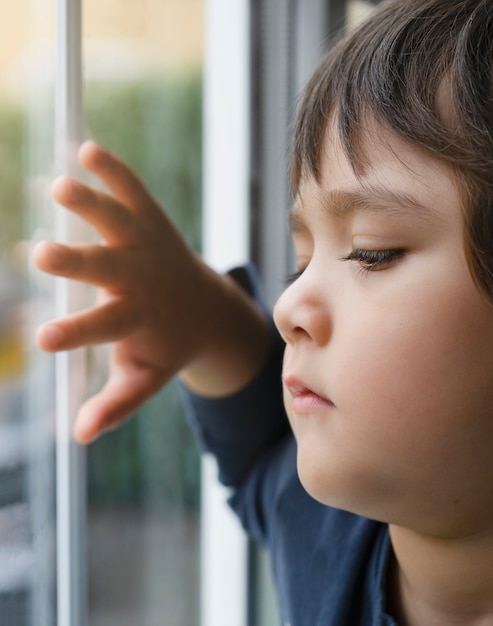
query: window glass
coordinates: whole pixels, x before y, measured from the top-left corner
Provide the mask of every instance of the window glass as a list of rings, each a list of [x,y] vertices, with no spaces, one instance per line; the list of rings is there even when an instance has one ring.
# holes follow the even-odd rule
[[[171,384],[122,428],[99,439],[88,450],[88,472],[89,622],[91,626],[131,625],[156,626],[188,626],[199,623],[199,462],[196,447],[185,421],[175,387]],[[87,135],[119,154],[136,170],[193,247],[200,249],[201,163],[201,120],[202,2],[198,0],[145,0],[129,3],[112,0],[86,0],[84,4],[84,37],[85,111]],[[91,353],[92,387],[97,388],[104,378],[105,350]]]
[[[56,624],[55,379],[53,357],[42,353],[34,344],[35,327],[54,316],[54,281],[33,268],[29,255],[36,240],[54,238],[54,209],[48,190],[53,177],[55,0],[18,0],[6,6],[0,32],[0,623],[4,626],[46,626]],[[176,391],[172,384],[120,431],[99,440],[88,451],[88,493],[89,625],[133,624],[182,626],[199,623],[199,464],[196,449],[182,415]],[[202,7],[200,0],[124,3],[113,0],[88,0],[84,5],[85,99],[87,134],[119,153],[138,171],[157,198],[164,204],[192,247],[200,248]],[[98,386],[104,377],[104,351],[89,354],[92,387]]]
[[[53,314],[52,281],[42,279],[29,265],[30,241],[49,236],[52,224],[47,182],[51,164],[53,117],[52,111],[53,25],[51,2],[20,0],[4,6],[4,18],[0,27],[0,622],[3,626],[46,625],[55,623],[55,533],[54,462],[54,377],[51,359],[37,350],[33,342],[34,329],[38,322]]]

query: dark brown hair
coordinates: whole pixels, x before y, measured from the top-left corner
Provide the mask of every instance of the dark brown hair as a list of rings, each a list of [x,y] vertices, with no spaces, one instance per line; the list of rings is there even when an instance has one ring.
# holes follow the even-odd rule
[[[306,173],[320,180],[320,158],[329,119],[337,111],[337,129],[348,157],[356,173],[362,170],[361,135],[369,118],[386,125],[398,135],[423,148],[450,165],[454,169],[464,201],[465,249],[472,276],[493,304],[493,0],[391,0],[383,3],[363,24],[343,38],[330,51],[307,84],[296,121],[293,140],[292,185],[296,194],[302,176]]]

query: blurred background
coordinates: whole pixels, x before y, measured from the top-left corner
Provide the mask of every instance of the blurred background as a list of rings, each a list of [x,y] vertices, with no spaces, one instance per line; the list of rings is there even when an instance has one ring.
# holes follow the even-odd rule
[[[53,358],[39,353],[33,344],[34,328],[53,315],[53,281],[34,270],[28,258],[35,241],[53,237],[54,217],[48,189],[53,176],[53,107],[55,3],[47,0],[20,0],[2,6],[4,17],[0,31],[0,623],[4,626],[55,624],[55,513],[54,384]],[[88,623],[92,626],[156,625],[187,626],[198,623],[200,470],[196,448],[187,429],[173,384],[122,429],[101,439],[89,448],[87,456],[88,533]],[[134,2],[114,0],[85,0],[83,8],[83,34],[85,134],[115,151],[135,168],[195,249],[200,250],[203,9],[201,0],[141,0]],[[88,353],[91,389],[95,390],[104,379],[105,351]]]

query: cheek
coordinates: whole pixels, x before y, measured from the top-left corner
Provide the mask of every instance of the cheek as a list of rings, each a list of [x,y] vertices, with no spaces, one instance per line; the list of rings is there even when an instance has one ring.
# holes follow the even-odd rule
[[[430,415],[454,406],[458,408],[465,405],[464,398],[468,398],[468,404],[484,391],[484,383],[490,381],[493,362],[493,310],[482,301],[471,281],[464,278],[457,288],[453,279],[437,276],[431,278],[429,283],[407,284],[405,289],[392,289],[388,298],[383,298],[376,304],[371,302],[349,309],[358,313],[344,317],[339,330],[335,327],[332,347],[333,380],[334,388],[341,391],[349,406],[381,415],[420,410]]]
[[[351,470],[358,470],[359,477],[367,472],[378,478],[377,483],[391,490],[393,485],[412,492],[428,493],[431,501],[438,496],[436,492],[447,475],[449,484],[462,484],[467,491],[466,479],[473,483],[479,478],[468,475],[473,465],[484,474],[490,465],[493,430],[492,410],[493,404],[493,314],[480,306],[475,308],[465,298],[462,305],[440,293],[437,299],[443,306],[433,308],[431,297],[421,302],[407,302],[400,315],[367,311],[365,327],[355,325],[349,330],[344,343],[336,338],[333,347],[333,377],[334,401],[340,413],[341,441],[353,463]],[[405,315],[405,311],[414,311],[413,315]]]
[[[332,384],[335,396],[334,401],[341,412],[359,420],[372,415],[371,425],[389,415],[393,415],[414,404],[424,395],[430,399],[431,375],[435,361],[439,362],[437,351],[430,346],[428,341],[417,340],[411,329],[402,327],[401,322],[394,325],[388,324],[381,328],[373,326],[371,331],[367,332],[360,328],[353,331],[351,339],[346,345],[334,346],[334,353],[339,354],[333,366]]]
[[[398,449],[409,460],[425,459],[433,452],[437,439],[455,446],[476,421],[493,410],[493,314],[474,298],[457,298],[454,289],[444,289],[439,293],[413,291],[398,306],[367,308],[363,316],[364,324],[349,319],[347,333],[334,334],[332,372],[334,400],[351,435],[375,442],[376,448]]]

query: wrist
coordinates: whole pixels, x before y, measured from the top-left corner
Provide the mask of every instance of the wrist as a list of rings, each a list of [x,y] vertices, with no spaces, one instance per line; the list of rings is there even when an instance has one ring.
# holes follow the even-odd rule
[[[199,340],[197,344],[198,348],[194,359],[179,373],[185,384],[194,392],[200,395],[211,397],[218,397],[233,394],[249,383],[261,369],[267,358],[271,342],[269,323],[264,311],[236,283],[230,276],[218,274],[205,266],[205,280],[201,281],[202,292],[197,301],[201,302],[202,308],[198,330]]]

